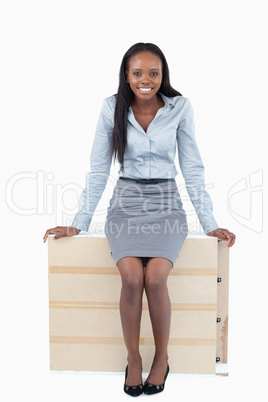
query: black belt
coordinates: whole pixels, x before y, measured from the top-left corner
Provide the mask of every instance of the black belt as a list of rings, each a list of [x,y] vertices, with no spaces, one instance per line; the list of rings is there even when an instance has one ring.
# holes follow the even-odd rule
[[[157,184],[158,182],[175,181],[175,178],[171,178],[163,179],[165,178],[148,179],[136,179],[125,177],[119,177],[119,179],[125,180],[129,180],[133,181],[137,183],[146,184]]]

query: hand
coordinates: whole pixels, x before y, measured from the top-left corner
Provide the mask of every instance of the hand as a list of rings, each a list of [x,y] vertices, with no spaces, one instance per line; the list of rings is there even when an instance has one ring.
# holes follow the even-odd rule
[[[54,240],[58,239],[62,237],[67,237],[71,236],[76,235],[80,232],[80,230],[71,226],[58,226],[54,228],[52,228],[47,230],[43,238],[43,242],[46,242],[47,238],[50,233],[60,233],[56,235],[55,235],[53,239]]]
[[[208,233],[207,234],[208,236],[217,237],[223,240],[227,240],[225,247],[231,248],[235,242],[235,239],[236,237],[234,233],[230,232],[226,229],[220,228],[215,229],[215,230]]]

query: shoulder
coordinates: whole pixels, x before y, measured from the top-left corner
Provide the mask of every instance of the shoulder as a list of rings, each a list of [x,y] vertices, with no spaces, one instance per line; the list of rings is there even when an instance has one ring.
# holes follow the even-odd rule
[[[188,108],[192,106],[190,101],[189,98],[182,96],[176,96],[174,97],[170,97],[168,98],[173,105],[178,108]]]
[[[180,113],[181,116],[186,117],[193,116],[194,112],[194,110],[191,102],[189,98],[182,96],[176,96],[172,98],[171,97],[174,107],[175,114],[176,113]]]
[[[112,96],[106,97],[103,101],[102,108],[104,112],[109,113],[114,113],[116,101],[116,96],[114,95],[110,95]]]
[[[165,103],[171,105],[175,112],[184,111],[186,111],[192,109],[192,106],[190,101],[188,98],[181,95],[178,95],[173,97],[169,97],[165,95],[161,94],[162,98],[164,99]]]
[[[99,119],[101,119],[106,122],[113,125],[114,123],[114,116],[115,106],[116,100],[115,95],[114,95],[104,98],[100,111],[100,115]]]

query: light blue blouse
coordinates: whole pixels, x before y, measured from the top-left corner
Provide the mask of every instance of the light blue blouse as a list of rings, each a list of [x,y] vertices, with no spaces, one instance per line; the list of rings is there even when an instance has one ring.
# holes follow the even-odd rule
[[[205,233],[215,230],[218,226],[213,215],[213,205],[209,194],[205,191],[204,168],[195,137],[194,112],[189,99],[182,96],[167,97],[160,93],[165,105],[158,110],[146,133],[136,120],[131,107],[129,108],[128,119],[127,144],[124,159],[124,173],[119,168],[118,175],[133,178],[175,178],[178,173],[174,162],[176,154],[176,147],[178,147],[178,155],[179,165],[185,181],[186,188],[201,225]],[[106,187],[111,168],[110,149],[114,119],[114,112],[116,100],[114,95],[104,99],[96,128],[90,159],[90,170],[87,174],[85,187],[80,197],[78,211],[73,219],[72,226],[81,230],[88,231],[94,212]]]

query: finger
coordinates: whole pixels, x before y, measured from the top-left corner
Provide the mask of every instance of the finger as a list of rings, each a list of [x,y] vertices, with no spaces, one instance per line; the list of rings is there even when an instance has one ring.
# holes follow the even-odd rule
[[[231,237],[230,236],[230,232],[228,230],[224,229],[220,230],[219,231],[219,236],[222,240],[226,241],[226,243],[224,247],[226,248],[227,246],[229,249]]]
[[[229,248],[230,246],[231,238],[229,238],[226,243],[225,246],[225,248]]]
[[[50,229],[48,229],[45,234],[43,238],[43,240],[45,243],[50,232]]]
[[[217,237],[221,239],[222,240],[227,240],[227,236],[223,233],[222,232],[218,232],[217,235]]]
[[[229,232],[227,235],[228,240],[225,246],[226,247],[230,248],[233,244],[234,242],[234,236],[233,234]]]
[[[44,243],[46,241],[48,236],[51,229],[48,229],[45,233],[44,238],[43,236]]]
[[[232,239],[230,244],[230,248],[231,247],[234,245],[236,237],[233,233],[231,233]]]
[[[54,240],[56,240],[62,237],[65,237],[67,235],[65,233],[61,233],[56,235],[55,235],[53,239]]]
[[[229,248],[230,242],[230,237],[227,231],[225,233],[225,237],[226,243],[224,247],[227,248],[225,247]]]
[[[46,241],[49,234],[53,233],[57,233],[62,231],[63,230],[56,227],[55,228],[51,228],[47,230],[43,239],[44,239],[44,243]]]

